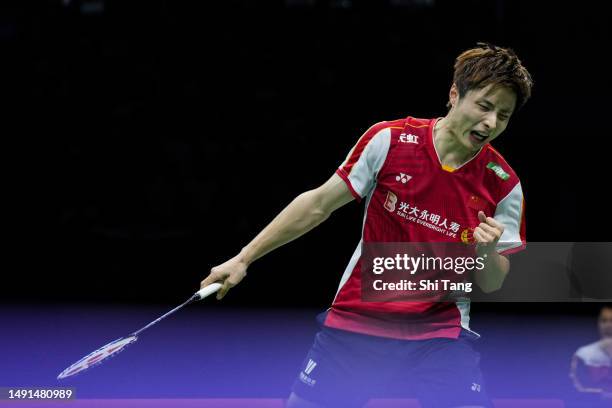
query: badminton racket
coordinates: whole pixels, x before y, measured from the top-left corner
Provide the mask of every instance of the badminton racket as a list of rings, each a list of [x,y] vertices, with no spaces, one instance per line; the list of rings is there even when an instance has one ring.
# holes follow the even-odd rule
[[[127,336],[122,337],[107,344],[87,355],[68,367],[58,375],[57,379],[60,380],[82,372],[105,361],[109,358],[124,350],[127,346],[135,342],[141,333],[182,308],[189,304],[203,299],[219,290],[222,285],[218,283],[213,283],[201,289],[186,301],[140,329]]]

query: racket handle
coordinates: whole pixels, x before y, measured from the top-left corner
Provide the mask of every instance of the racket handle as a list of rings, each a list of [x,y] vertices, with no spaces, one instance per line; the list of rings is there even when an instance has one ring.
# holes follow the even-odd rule
[[[195,293],[194,297],[198,296],[196,300],[200,300],[205,298],[210,295],[218,291],[222,286],[220,283],[213,283],[201,289],[197,292]]]

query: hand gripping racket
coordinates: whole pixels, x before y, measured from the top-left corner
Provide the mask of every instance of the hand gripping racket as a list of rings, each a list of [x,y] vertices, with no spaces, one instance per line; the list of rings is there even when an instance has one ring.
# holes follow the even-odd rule
[[[185,306],[189,304],[203,299],[219,290],[223,286],[218,283],[212,283],[197,292],[185,302],[138,330],[129,335],[113,341],[103,346],[82,358],[67,368],[58,375],[57,379],[63,379],[74,375],[94,366],[99,364],[123,350],[129,345],[133,343],[137,340],[139,334]]]

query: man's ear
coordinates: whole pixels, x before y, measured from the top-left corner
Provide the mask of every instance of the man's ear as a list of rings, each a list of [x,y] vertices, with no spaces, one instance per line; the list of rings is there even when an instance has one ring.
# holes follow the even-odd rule
[[[455,83],[453,83],[450,89],[449,94],[449,102],[452,108],[456,105],[459,98],[459,94],[458,89]]]

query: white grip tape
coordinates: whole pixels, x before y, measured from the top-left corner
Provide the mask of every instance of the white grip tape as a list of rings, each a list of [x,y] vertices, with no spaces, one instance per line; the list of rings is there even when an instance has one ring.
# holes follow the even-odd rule
[[[200,296],[200,299],[203,299],[212,294],[218,291],[222,286],[220,283],[213,283],[209,285],[199,290],[199,291],[195,293]]]

